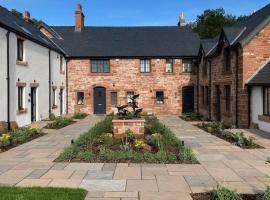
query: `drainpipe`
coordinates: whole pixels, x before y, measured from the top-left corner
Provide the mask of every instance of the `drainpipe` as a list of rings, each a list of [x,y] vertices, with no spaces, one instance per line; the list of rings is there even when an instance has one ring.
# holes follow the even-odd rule
[[[66,114],[68,114],[68,69],[67,64],[68,66],[68,62],[66,59]]]
[[[209,100],[209,119],[211,122],[211,97],[212,89],[211,88],[212,78],[211,74],[212,70],[212,63],[210,59],[209,61],[209,98],[208,96]]]
[[[49,49],[49,117],[51,114],[51,49]]]
[[[251,121],[251,87],[249,86],[247,86],[248,98],[248,129],[250,127]]]
[[[238,128],[238,79],[239,65],[238,67],[239,63],[239,58],[238,60],[239,53],[237,48],[236,50],[236,67],[235,82],[236,80],[235,86],[236,88],[235,93],[236,91],[235,99],[236,97],[235,106],[235,114],[236,122],[235,120],[236,128]]]
[[[199,69],[200,71],[199,66],[199,62],[197,65],[197,115],[199,115],[199,74],[200,76]]]
[[[10,46],[9,42],[10,38],[9,40],[10,31],[8,31],[6,35],[7,47],[7,78],[6,76],[7,84],[7,118],[8,130],[11,130],[10,117],[10,58],[9,53],[10,47],[8,46]]]

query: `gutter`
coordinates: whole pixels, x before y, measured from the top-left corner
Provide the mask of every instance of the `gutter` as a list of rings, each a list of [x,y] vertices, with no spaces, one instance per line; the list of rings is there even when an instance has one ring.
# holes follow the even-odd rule
[[[49,49],[49,117],[51,114],[51,106],[52,108],[51,103],[51,89],[52,85],[51,80],[51,49]]]
[[[6,76],[7,84],[7,118],[8,130],[11,130],[10,117],[10,57],[9,53],[10,47],[9,40],[10,40],[9,38],[10,32],[9,30],[6,34],[7,44],[7,78]]]

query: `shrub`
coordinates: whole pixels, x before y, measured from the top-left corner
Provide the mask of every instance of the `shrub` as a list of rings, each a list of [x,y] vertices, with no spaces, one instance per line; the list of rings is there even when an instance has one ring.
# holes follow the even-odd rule
[[[62,128],[72,123],[72,121],[73,123],[72,118],[64,117],[60,117],[56,118],[52,123],[46,124],[48,125],[44,128],[53,129],[57,129]]]
[[[262,200],[270,200],[270,188],[268,188],[264,194],[262,198]]]
[[[88,151],[81,151],[81,153],[80,151],[76,157],[78,159],[84,161],[91,162],[93,160],[94,156],[94,154],[92,152]]]
[[[53,113],[49,115],[49,120],[53,121],[56,120],[56,117]]]
[[[156,146],[158,150],[162,151],[165,150],[165,142],[163,136],[159,133],[154,133],[153,135],[152,133],[151,140],[152,138],[152,143]]]
[[[192,148],[186,147],[184,147],[182,151],[181,151],[179,156],[182,161],[185,162],[189,161],[193,163],[197,163],[196,157],[195,156],[191,149]]]
[[[218,185],[216,189],[213,192],[213,200],[241,200],[241,197],[234,191],[232,191],[223,187],[219,185]]]
[[[4,147],[10,145],[11,141],[11,135],[7,133],[3,134],[2,134],[0,138],[0,147]]]
[[[86,113],[76,112],[73,114],[73,118],[76,119],[83,119],[88,115]]]
[[[61,153],[57,159],[57,161],[70,161],[75,158],[77,154],[78,154],[80,150],[77,146],[73,145],[72,146],[65,148],[63,152]]]
[[[134,148],[137,150],[141,150],[144,146],[145,145],[144,141],[140,140],[141,139],[136,139],[134,143]]]
[[[101,143],[106,145],[107,147],[111,145],[112,145],[113,141],[113,134],[111,133],[102,133],[100,137],[100,141]]]
[[[27,129],[17,129],[19,130],[15,130],[12,132],[11,133],[12,142],[15,143],[22,143],[28,141],[31,137],[31,133],[28,132]]]

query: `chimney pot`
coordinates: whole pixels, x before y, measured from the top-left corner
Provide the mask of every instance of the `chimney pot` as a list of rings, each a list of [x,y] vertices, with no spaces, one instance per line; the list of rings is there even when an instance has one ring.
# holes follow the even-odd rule
[[[179,17],[178,27],[179,26],[185,26],[186,25],[184,13],[182,11]]]
[[[75,13],[75,31],[76,31],[80,32],[81,30],[84,26],[84,15],[82,11],[82,6],[79,4],[77,4],[77,7]]]
[[[30,20],[30,12],[29,11],[25,11],[23,17],[23,19],[27,22],[31,21]]]

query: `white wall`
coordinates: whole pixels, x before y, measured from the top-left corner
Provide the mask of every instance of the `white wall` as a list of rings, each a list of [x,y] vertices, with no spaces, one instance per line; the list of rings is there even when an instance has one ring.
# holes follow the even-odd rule
[[[251,89],[251,122],[259,125],[259,129],[264,130],[262,131],[270,132],[270,123],[269,123],[262,121],[258,120],[258,116],[261,115],[263,115],[263,92],[262,87],[258,86],[253,86]]]
[[[4,29],[0,28],[0,121],[7,121],[7,80],[6,81],[7,73],[7,50],[6,35],[7,31]]]
[[[19,126],[24,126],[31,123],[31,95],[30,97],[31,90],[30,83],[38,83],[37,92],[37,120],[41,120],[49,117],[49,49],[27,39],[24,40],[24,61],[29,64],[26,66],[16,64],[17,56],[17,35],[14,33],[10,33],[10,116],[10,121],[16,121]],[[1,91],[0,100],[0,121],[7,121],[6,117],[7,115],[7,105],[6,98],[7,100],[6,83],[6,37],[6,30],[0,28],[0,93]],[[66,84],[65,79],[66,75],[60,72],[60,54],[54,51],[51,51],[51,74],[53,85],[57,87],[57,108],[52,110],[53,113],[58,116],[60,113],[60,101],[59,97],[60,87],[64,86],[63,101],[63,112],[65,115],[66,109],[66,88],[65,90]],[[24,89],[24,107],[27,111],[24,113],[18,113],[18,89],[16,85],[17,82],[26,83],[26,87]],[[65,70],[65,59],[63,59],[63,67]]]

